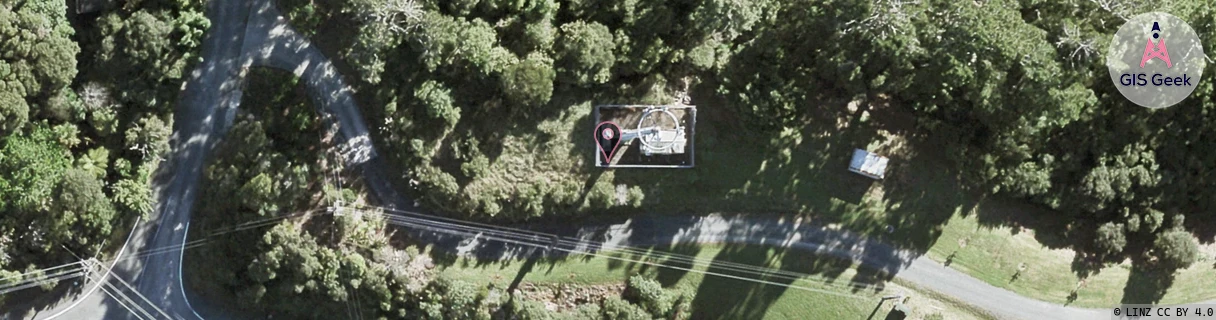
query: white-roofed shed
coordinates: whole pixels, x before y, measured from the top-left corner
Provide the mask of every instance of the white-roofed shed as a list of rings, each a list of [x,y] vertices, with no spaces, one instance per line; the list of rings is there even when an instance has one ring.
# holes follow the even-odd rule
[[[889,162],[888,158],[879,155],[862,149],[855,149],[848,168],[850,171],[875,179],[884,179],[886,170]]]

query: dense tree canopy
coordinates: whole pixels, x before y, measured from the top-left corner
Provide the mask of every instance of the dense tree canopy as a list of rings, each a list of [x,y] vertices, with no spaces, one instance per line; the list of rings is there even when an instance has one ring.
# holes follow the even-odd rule
[[[183,73],[192,61],[207,20],[201,13],[201,1],[128,1],[120,7],[107,7],[97,14],[69,15],[68,1],[29,0],[0,2],[0,206],[0,271],[42,268],[77,260],[65,251],[97,253],[113,231],[122,229],[138,215],[150,214],[153,202],[149,182],[162,156],[169,151],[170,103],[180,87]],[[54,281],[45,283],[43,288],[53,287]]]
[[[52,95],[57,94],[71,83],[76,74],[76,56],[81,48],[69,38],[74,35],[74,31],[65,18],[66,8],[61,2],[57,4],[53,1],[29,1],[21,6],[0,5],[0,100],[7,102],[0,107],[0,133],[10,132],[22,126],[29,113],[38,113],[39,109],[30,110],[30,105],[39,106],[47,102]]]
[[[506,90],[505,94],[508,101],[520,107],[520,110],[528,110],[541,107],[548,102],[552,94],[555,74],[550,64],[543,55],[534,53],[518,63],[507,67],[504,71],[502,77],[502,87]]]
[[[588,23],[577,21],[560,26],[561,33],[555,49],[558,64],[562,81],[580,85],[601,84],[611,80],[611,70],[616,60],[613,52],[615,47],[613,35],[607,27],[595,22]]]
[[[123,102],[142,108],[157,108],[163,111],[174,99],[176,91],[169,88],[184,78],[188,64],[195,62],[203,31],[211,25],[203,15],[200,1],[149,0],[138,2],[143,6],[125,6],[106,11],[95,21],[100,40],[92,58],[98,71],[116,88],[115,92]]]
[[[1197,245],[1193,237],[1190,233],[1178,229],[1159,233],[1154,243],[1153,253],[1159,262],[1171,267],[1182,268],[1188,267],[1193,263],[1197,261],[1200,253]]]
[[[353,2],[340,8],[321,7],[317,12],[349,12],[359,35],[342,55],[360,73],[373,121],[383,123],[381,136],[388,154],[407,169],[425,203],[454,213],[521,219],[570,210],[603,209],[633,200],[614,200],[611,188],[586,185],[584,180],[548,177],[531,180],[502,171],[522,167],[569,171],[575,176],[588,174],[581,166],[553,164],[551,155],[522,150],[511,134],[482,128],[499,128],[504,118],[525,127],[562,115],[571,103],[669,102],[665,95],[690,84],[711,89],[748,129],[774,133],[818,115],[814,101],[831,97],[885,101],[914,118],[916,135],[944,137],[946,158],[955,159],[969,188],[1027,199],[1088,223],[1089,232],[1108,222],[1125,225],[1127,243],[1152,243],[1166,218],[1216,204],[1201,191],[1211,181],[1210,157],[1196,149],[1208,145],[1210,83],[1201,84],[1192,98],[1170,109],[1150,113],[1123,101],[1108,82],[1102,56],[1106,41],[1125,19],[1142,10],[1131,6],[1109,7],[1090,1],[992,1],[981,3],[949,1],[731,1],[725,0],[661,1],[636,0],[484,1]],[[1161,8],[1205,29],[1213,19],[1212,10],[1197,1],[1174,1]],[[1102,251],[1120,251],[1115,227],[1105,229]],[[532,152],[535,156],[519,164],[497,159],[502,152]]]
[[[61,174],[70,167],[70,154],[67,147],[55,141],[53,131],[41,124],[30,136],[9,137],[0,152],[0,191],[3,197],[3,207],[6,229],[12,231],[5,234],[25,234],[16,242],[25,245],[29,249],[36,249],[44,252],[58,246],[68,239],[65,234],[66,225],[71,225],[74,216],[60,216],[61,212],[52,212],[52,206],[58,204],[54,197],[56,189],[61,185]],[[27,226],[34,225],[38,226],[30,232],[14,232],[18,230],[26,230]]]
[[[1123,250],[1127,243],[1124,229],[1125,229],[1124,225],[1112,222],[1107,222],[1098,228],[1097,233],[1096,245],[1100,252],[1111,254],[1118,254]]]
[[[1201,82],[1192,97],[1169,109],[1150,111],[1125,102],[1108,79],[1103,57],[1108,39],[1128,17],[1149,9],[1135,6],[1106,6],[1094,1],[924,1],[914,2],[833,0],[815,1],[559,1],[555,10],[545,2],[482,1],[424,2],[415,27],[420,35],[386,36],[400,41],[382,41],[386,68],[374,74],[372,102],[385,101],[383,138],[391,156],[407,167],[426,204],[465,215],[518,219],[594,208],[599,211],[627,201],[613,199],[611,190],[576,178],[590,174],[579,167],[548,164],[550,144],[518,164],[497,155],[518,150],[516,135],[482,131],[511,114],[511,122],[531,126],[536,118],[558,119],[572,102],[616,103],[648,100],[650,92],[633,91],[640,87],[658,87],[665,94],[684,82],[710,89],[749,131],[777,132],[804,124],[811,117],[859,117],[818,111],[815,102],[831,98],[890,105],[915,123],[909,135],[943,140],[944,159],[952,159],[967,189],[1023,199],[1057,211],[1080,234],[1094,242],[1076,246],[1113,258],[1141,256],[1182,217],[1190,217],[1182,231],[1216,222],[1195,213],[1216,205],[1204,187],[1213,183],[1212,128],[1212,83]],[[1216,15],[1200,1],[1179,0],[1154,8],[1177,15],[1199,30],[1210,28]],[[450,100],[424,100],[418,107],[400,108],[396,105],[434,82],[448,89]],[[549,177],[534,180],[504,172],[528,166],[573,172],[574,180]],[[462,116],[437,131],[424,110],[448,110],[450,105]],[[1216,38],[1200,30],[1210,52]]]
[[[906,138],[933,137],[967,189],[1022,199],[1054,210],[1069,228],[1066,237],[1093,240],[1075,247],[1118,262],[1128,257],[1170,268],[1189,267],[1200,255],[1190,231],[1196,225],[1216,222],[1197,213],[1216,205],[1206,188],[1214,182],[1212,84],[1206,81],[1181,105],[1153,112],[1127,103],[1108,81],[1102,57],[1105,42],[1127,17],[1148,8],[1106,6],[1087,0],[902,1],[568,0],[351,1],[338,3],[285,1],[290,15],[308,33],[321,33],[328,25],[354,33],[334,55],[356,73],[356,86],[384,153],[425,206],[454,214],[486,219],[521,220],[554,215],[609,211],[620,206],[640,206],[644,197],[662,198],[664,190],[642,190],[628,184],[630,173],[593,170],[578,139],[592,104],[641,103],[665,104],[694,89],[723,112],[714,113],[716,130],[774,137],[796,132],[808,123],[864,122],[867,112],[833,114],[818,102],[840,99],[910,117]],[[228,288],[250,301],[268,301],[269,309],[304,319],[339,312],[335,304],[301,308],[314,301],[348,302],[354,294],[367,293],[376,311],[390,318],[481,318],[499,304],[479,285],[443,278],[411,284],[404,274],[387,271],[372,252],[381,246],[351,244],[344,222],[317,220],[303,227],[284,224],[242,243],[257,243],[256,248],[238,248],[222,278]],[[307,142],[285,142],[284,128],[276,116],[255,110],[256,116],[238,122],[207,173],[209,202],[222,203],[240,193],[244,200],[209,209],[250,220],[308,207],[301,194],[317,193],[307,177],[320,171],[317,158],[291,151],[309,149]],[[165,55],[183,44],[145,37],[157,34],[172,40],[191,35],[180,26],[195,26],[179,8],[156,12],[116,12],[99,19],[101,32],[108,35],[96,60],[100,63],[157,60],[150,72],[167,78],[140,76],[144,70],[123,70],[139,83],[117,83],[122,102],[146,110],[160,102],[149,92],[178,75],[183,56]],[[609,319],[648,319],[678,315],[679,301],[653,280],[634,276],[623,295],[601,301],[594,315]],[[167,119],[154,114],[122,113],[120,122],[137,124],[118,130],[126,147],[159,155]],[[1208,30],[1216,18],[1203,1],[1178,0],[1160,7]],[[512,300],[503,312],[514,318],[548,318],[533,302]],[[117,162],[110,167],[130,178],[139,172]],[[0,114],[4,123],[27,123],[11,111]],[[106,112],[90,110],[89,120],[106,124]],[[308,228],[319,226],[340,230],[336,236]],[[1201,31],[1210,50],[1216,36]],[[285,119],[307,118],[293,112]]]

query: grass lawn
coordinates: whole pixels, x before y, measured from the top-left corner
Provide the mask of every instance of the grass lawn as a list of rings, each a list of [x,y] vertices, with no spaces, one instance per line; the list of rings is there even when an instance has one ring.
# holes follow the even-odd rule
[[[694,214],[721,213],[798,215],[879,237],[900,240],[891,242],[905,248],[927,250],[934,242],[942,226],[953,214],[967,210],[975,204],[958,187],[957,174],[942,162],[924,160],[931,154],[901,153],[907,143],[895,133],[894,125],[860,120],[817,122],[809,120],[798,127],[764,132],[741,126],[730,110],[720,108],[708,102],[699,108],[695,137],[696,167],[691,169],[647,170],[608,170],[592,168],[594,147],[585,133],[592,131],[592,102],[574,102],[560,112],[533,125],[513,125],[501,139],[502,149],[490,162],[485,174],[464,186],[463,193],[469,197],[502,197],[533,190],[551,193],[554,199],[578,199],[574,208],[550,207],[548,216],[593,215],[623,218],[640,213]],[[898,178],[880,182],[846,171],[849,159],[855,148],[891,151],[894,161],[891,169]],[[825,108],[845,112],[844,102],[825,102]],[[892,235],[885,232],[887,225],[897,227]]]
[[[650,254],[610,252],[594,257],[574,257],[558,260],[521,261],[517,260],[498,263],[480,263],[476,260],[460,259],[441,272],[477,284],[493,283],[497,287],[506,287],[518,278],[523,283],[538,284],[607,284],[622,283],[632,274],[643,273],[656,277],[666,287],[693,295],[691,319],[883,319],[894,305],[891,300],[880,304],[882,296],[900,294],[911,297],[905,303],[913,309],[912,319],[919,319],[929,314],[940,313],[947,319],[986,319],[991,317],[975,308],[917,288],[876,279],[873,274],[843,261],[829,258],[818,259],[799,252],[786,253],[779,249],[755,246],[707,246],[697,248],[692,256],[703,263],[686,271],[658,267],[637,261],[676,266],[687,267]],[[771,273],[764,274],[760,279],[791,286],[758,283],[699,273],[707,270],[728,275],[744,275],[722,269],[723,262],[733,262],[799,271],[804,276],[789,278]],[[849,279],[859,279],[870,285],[862,287],[849,287]]]
[[[462,196],[499,199],[546,194],[549,199],[563,203],[575,198],[574,205],[546,206],[546,215],[559,219],[596,213],[621,220],[638,213],[734,213],[799,215],[870,235],[901,247],[926,252],[933,259],[944,262],[955,252],[950,266],[986,282],[1038,300],[1088,307],[1105,307],[1122,302],[1182,303],[1216,298],[1216,277],[1211,277],[1212,263],[1204,261],[1175,275],[1174,280],[1124,264],[1107,267],[1089,277],[1072,302],[1069,296],[1079,282],[1070,243],[1060,237],[1067,222],[1059,214],[1012,200],[987,198],[961,187],[957,170],[946,160],[938,137],[920,137],[906,114],[878,105],[864,112],[848,107],[849,100],[804,102],[815,105],[804,124],[779,130],[761,131],[744,124],[716,94],[712,85],[699,85],[690,92],[699,109],[695,137],[696,168],[673,170],[605,170],[593,168],[592,107],[598,103],[641,103],[645,96],[594,96],[579,92],[555,92],[548,113],[521,123],[504,123],[496,117],[466,127],[493,127],[498,135],[482,141],[501,141],[501,147],[493,151],[486,174],[477,179],[462,182]],[[892,157],[887,181],[875,182],[845,170],[853,148],[866,148]],[[321,24],[313,39],[348,77],[354,78],[354,70],[344,63],[337,49],[349,47],[351,29],[337,24]],[[373,88],[363,88],[358,96],[372,125],[378,127],[375,110]],[[579,272],[578,277],[559,281],[591,281],[620,280],[624,273]],[[1022,262],[1028,266],[1015,281],[1010,281]],[[958,249],[961,238],[968,238],[967,248]],[[1029,230],[1015,229],[1008,226],[1029,226]],[[885,232],[888,225],[895,227],[893,234]],[[705,304],[708,308],[724,308],[719,305]]]
[[[1089,276],[1072,302],[1069,297],[1080,281],[1072,263],[1076,253],[1068,249],[1051,249],[1042,244],[1053,242],[1039,236],[1032,230],[1014,232],[1013,228],[1002,226],[984,226],[980,221],[983,214],[966,216],[956,216],[948,223],[937,243],[928,254],[936,261],[946,261],[951,253],[956,253],[949,266],[993,285],[1009,289],[1022,295],[1056,303],[1087,307],[1108,307],[1122,303],[1152,303],[1157,290],[1165,291],[1157,303],[1162,304],[1188,303],[1216,299],[1216,277],[1212,276],[1212,263],[1202,261],[1175,274],[1171,285],[1160,284],[1152,271],[1137,270],[1128,262],[1106,267]],[[1016,280],[1012,280],[1020,263],[1026,263],[1027,267]],[[967,239],[965,247],[960,248],[960,239]]]
[[[1079,281],[1069,240],[1059,236],[1070,221],[1057,219],[1058,213],[1015,200],[983,195],[960,188],[954,172],[930,142],[910,146],[915,152],[893,152],[894,169],[889,180],[877,183],[844,170],[849,152],[855,147],[888,148],[895,144],[885,124],[855,121],[826,133],[822,123],[809,123],[801,129],[790,128],[774,134],[760,134],[737,129],[718,111],[705,107],[705,116],[698,120],[696,169],[683,170],[608,170],[590,175],[590,184],[600,188],[621,185],[640,187],[644,194],[641,208],[621,208],[616,214],[624,216],[640,212],[694,213],[703,212],[795,214],[869,234],[905,248],[927,251],[930,257],[943,263],[959,246],[959,239],[968,238],[968,247],[958,250],[950,266],[991,284],[1035,299],[1084,307],[1107,307],[1121,303],[1183,303],[1216,299],[1216,282],[1210,262],[1201,262],[1176,274],[1172,282],[1150,270],[1134,270],[1129,262],[1107,267],[1090,275],[1075,297],[1069,297]],[[542,122],[542,133],[517,139],[531,142],[546,136],[550,147],[535,152],[507,147],[502,159],[557,157],[581,150],[580,139],[568,140],[571,132],[590,132],[589,105],[574,105],[558,119]],[[515,167],[516,174],[552,177],[550,169]],[[1028,266],[1015,281],[1010,281],[1021,262]],[[897,227],[892,235],[881,231],[887,224]]]

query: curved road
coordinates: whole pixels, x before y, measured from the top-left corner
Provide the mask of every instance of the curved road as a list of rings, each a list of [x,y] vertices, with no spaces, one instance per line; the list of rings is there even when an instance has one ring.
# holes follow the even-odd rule
[[[179,245],[185,242],[199,178],[208,153],[230,124],[242,95],[243,69],[250,66],[267,66],[291,71],[303,79],[319,110],[337,124],[341,136],[351,147],[347,159],[363,172],[375,194],[398,208],[406,208],[408,201],[398,195],[379,170],[383,170],[367,137],[367,130],[349,89],[326,57],[290,28],[269,0],[211,0],[207,9],[212,24],[203,43],[202,60],[183,89],[176,116],[173,154],[166,164],[171,169],[168,183],[161,187],[157,222],[140,228],[127,250],[133,252]],[[615,246],[684,243],[739,243],[766,244],[850,258],[930,289],[953,296],[1005,318],[1042,319],[1106,319],[1108,310],[1067,307],[1027,298],[970,277],[914,252],[902,251],[854,234],[770,217],[726,217],[711,215],[700,217],[639,217],[621,224],[598,227],[572,227],[554,232],[570,234],[586,243],[598,243],[608,249]],[[131,280],[142,294],[174,319],[201,319],[192,308],[180,279],[181,250],[147,256],[144,260],[126,260],[114,267],[115,276]],[[117,307],[114,300],[95,294],[64,315],[64,319],[109,319],[130,317],[127,311]]]
[[[133,240],[127,244],[126,251],[138,253],[153,248],[166,248],[184,243],[201,173],[206,156],[229,124],[227,120],[239,103],[241,95],[241,41],[245,32],[245,22],[250,6],[248,1],[208,1],[207,12],[211,25],[203,41],[201,56],[202,62],[198,64],[183,88],[175,115],[175,132],[171,139],[174,150],[162,167],[167,169],[167,183],[158,186],[157,219],[137,228]],[[140,307],[148,309],[158,307],[175,319],[198,319],[181,286],[180,272],[181,250],[149,255],[144,259],[124,259],[113,268],[114,277],[129,279],[139,292],[149,300]],[[58,319],[125,319],[134,317],[115,300],[98,293],[79,298],[83,302],[68,310],[51,310],[42,312],[34,318],[63,313]]]

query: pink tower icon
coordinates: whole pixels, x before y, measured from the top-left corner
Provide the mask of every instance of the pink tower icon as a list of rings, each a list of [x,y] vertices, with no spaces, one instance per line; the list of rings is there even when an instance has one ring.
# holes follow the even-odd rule
[[[1162,60],[1167,64],[1167,68],[1172,68],[1172,63],[1166,46],[1165,39],[1160,36],[1158,32],[1161,30],[1157,22],[1154,22],[1152,29],[1153,33],[1151,38],[1158,38],[1158,41],[1154,46],[1153,39],[1148,39],[1142,58],[1140,65],[1141,69],[1145,66],[1146,62],[1154,58],[1158,58]]]

